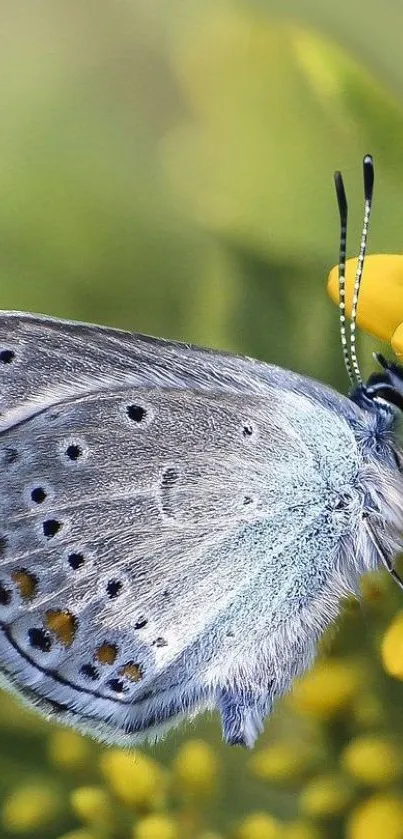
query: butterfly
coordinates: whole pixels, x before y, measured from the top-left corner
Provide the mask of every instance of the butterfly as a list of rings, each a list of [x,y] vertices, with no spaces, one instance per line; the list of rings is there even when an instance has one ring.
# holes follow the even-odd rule
[[[349,347],[346,335],[344,288],[347,203],[341,174],[335,173],[341,226],[339,278],[342,346],[353,389],[347,397],[314,380],[260,361],[103,327],[16,312],[0,312],[0,667],[3,683],[49,717],[112,743],[131,744],[145,738],[155,740],[169,728],[205,709],[219,709],[225,742],[253,746],[274,703],[313,661],[319,636],[338,615],[341,597],[356,590],[360,575],[383,564],[401,585],[392,561],[402,545],[403,502],[402,455],[396,436],[397,417],[403,408],[403,369],[378,357],[384,371],[362,383],[355,354],[355,320],[373,192],[373,158],[364,157],[365,214]]]

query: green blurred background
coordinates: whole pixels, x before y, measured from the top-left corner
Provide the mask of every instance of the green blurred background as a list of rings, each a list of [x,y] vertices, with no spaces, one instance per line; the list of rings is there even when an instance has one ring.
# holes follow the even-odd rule
[[[349,255],[357,252],[362,212],[361,159],[369,151],[376,163],[376,188],[371,251],[401,251],[403,164],[403,65],[401,58],[403,7],[392,0],[342,0],[337,5],[311,0],[259,0],[255,2],[123,0],[3,0],[0,9],[0,306],[90,321],[242,352],[305,372],[345,390],[336,311],[324,293],[327,272],[337,260],[338,218],[332,183],[333,169],[343,169],[351,202]],[[217,720],[204,719],[168,737],[162,745],[134,756],[102,748],[75,734],[54,729],[5,695],[0,698],[0,836],[65,837],[72,839],[219,839],[293,839],[403,837],[402,734],[403,686],[403,625],[398,594],[382,575],[365,582],[361,605],[347,604],[338,632],[325,642],[314,671],[276,711],[254,753],[222,746]],[[371,338],[361,339],[364,372],[371,370]]]

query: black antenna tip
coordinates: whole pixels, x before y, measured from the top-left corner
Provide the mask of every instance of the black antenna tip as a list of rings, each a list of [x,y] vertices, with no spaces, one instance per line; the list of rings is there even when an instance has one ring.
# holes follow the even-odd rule
[[[334,174],[334,180],[339,211],[341,223],[345,227],[347,223],[348,208],[346,194],[343,180],[342,175],[340,171],[336,171]]]
[[[373,157],[368,154],[364,156],[363,163],[364,194],[365,200],[370,202],[372,201],[374,182],[374,170]]]

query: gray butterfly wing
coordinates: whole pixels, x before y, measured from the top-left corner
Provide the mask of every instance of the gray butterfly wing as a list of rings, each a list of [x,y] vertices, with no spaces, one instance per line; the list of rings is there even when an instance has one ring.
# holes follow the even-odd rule
[[[286,620],[285,603],[293,604],[292,592],[310,579],[310,598],[326,581],[309,566],[315,554],[309,537],[325,514],[330,479],[343,484],[354,472],[354,439],[346,423],[319,403],[271,379],[271,368],[259,363],[105,329],[7,313],[0,317],[1,477],[0,657],[4,674],[30,700],[80,726],[94,730],[111,739],[132,738],[143,731],[154,733],[177,717],[200,706],[218,704],[229,716],[240,707],[239,695],[231,704],[225,684],[236,684],[249,661],[248,691],[256,682],[255,662],[262,639],[275,635],[277,621]],[[328,553],[336,546],[339,533],[322,521],[321,531]],[[273,673],[264,673],[266,698]]]
[[[346,415],[357,415],[358,409],[354,404],[330,388],[292,372],[248,358],[108,328],[17,312],[0,312],[0,431],[39,410],[80,393],[91,393],[130,383],[136,386],[186,388],[263,395],[267,385],[300,393]]]

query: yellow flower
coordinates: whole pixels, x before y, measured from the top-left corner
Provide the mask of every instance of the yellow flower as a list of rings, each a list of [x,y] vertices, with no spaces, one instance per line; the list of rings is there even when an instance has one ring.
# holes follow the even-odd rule
[[[282,826],[278,821],[269,815],[263,812],[257,812],[249,815],[239,826],[236,832],[236,839],[283,839]]]
[[[219,770],[219,766],[217,758],[213,750],[208,743],[202,740],[193,739],[186,742],[179,748],[172,766],[175,778],[178,786],[181,792],[195,794],[208,794],[215,788]]]
[[[112,791],[124,804],[142,809],[156,809],[164,805],[167,783],[167,773],[158,763],[139,751],[135,750],[127,753],[117,749],[111,749],[102,753],[100,763],[101,769]]]
[[[145,817],[136,823],[133,829],[133,839],[180,839],[176,822],[170,816],[164,815],[154,814]]]
[[[347,839],[403,839],[403,803],[401,799],[391,795],[378,795],[370,798],[358,805],[349,818],[346,835]]]
[[[323,719],[329,718],[347,709],[360,685],[362,677],[359,667],[351,662],[340,659],[330,659],[317,664],[304,678],[295,684],[292,694],[288,697],[287,702],[294,710]]]
[[[287,824],[284,828],[284,833],[281,839],[321,839],[323,834],[316,825],[301,821],[298,821]]]
[[[58,815],[60,810],[60,800],[56,791],[44,783],[40,785],[31,783],[17,788],[6,798],[2,808],[2,824],[7,831],[21,833],[36,831],[52,823]]]
[[[392,676],[399,679],[403,679],[403,610],[395,618],[387,630],[383,638],[381,650],[382,659],[385,670]]]
[[[250,770],[255,776],[264,781],[284,783],[288,783],[301,777],[307,769],[311,763],[307,754],[302,751],[295,746],[288,743],[279,742],[258,751],[249,759],[249,766]]]
[[[85,737],[74,732],[67,730],[57,730],[51,733],[48,743],[48,755],[51,762],[62,768],[75,770],[87,764],[89,760],[92,750],[90,744]]]
[[[391,343],[393,350],[398,357],[403,356],[403,256],[394,254],[374,254],[367,257],[365,262],[357,316],[358,325],[371,334]],[[352,294],[357,263],[357,258],[347,260],[346,271],[346,313],[351,314]],[[338,302],[338,269],[336,265],[330,272],[328,282],[328,293],[334,301]]]
[[[299,802],[301,812],[306,816],[315,818],[330,817],[341,814],[347,807],[350,803],[353,793],[353,791],[344,778],[334,775],[325,775],[316,777],[309,782],[301,792]]]
[[[403,757],[393,743],[384,738],[375,736],[363,736],[352,740],[344,750],[341,757],[342,767],[356,779],[366,784],[383,785],[394,782],[401,774],[403,761]]]
[[[83,786],[72,791],[70,799],[73,811],[82,821],[104,825],[109,822],[111,813],[111,802],[108,793],[102,787],[92,786]]]

